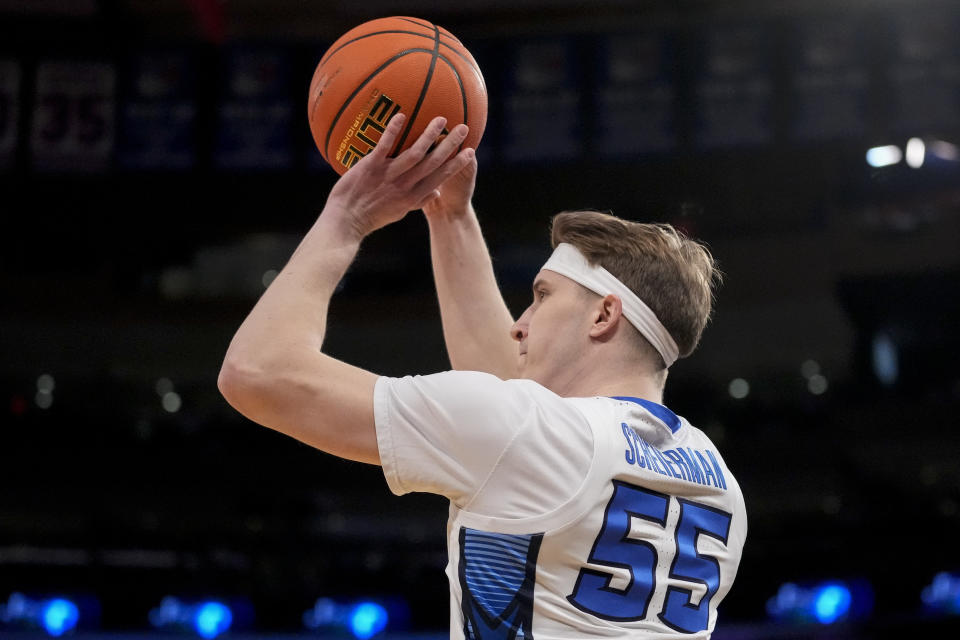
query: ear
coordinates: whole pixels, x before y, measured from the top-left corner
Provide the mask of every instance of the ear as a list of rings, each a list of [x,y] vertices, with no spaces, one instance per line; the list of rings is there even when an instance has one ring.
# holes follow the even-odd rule
[[[613,294],[609,294],[598,301],[595,310],[594,320],[589,333],[590,337],[602,341],[606,341],[612,338],[615,334],[620,322],[623,318],[622,311],[622,303],[619,297]]]

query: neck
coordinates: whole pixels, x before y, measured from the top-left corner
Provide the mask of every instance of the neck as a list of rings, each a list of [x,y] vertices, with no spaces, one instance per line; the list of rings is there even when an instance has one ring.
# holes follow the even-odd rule
[[[564,391],[557,394],[566,397],[592,397],[597,396],[614,397],[623,396],[639,398],[661,404],[663,403],[663,389],[650,377],[633,377],[635,378],[613,380],[598,384],[591,384],[583,380],[583,384],[571,385],[569,392]]]
[[[609,359],[599,358],[583,358],[577,366],[570,369],[564,379],[556,381],[550,388],[562,397],[625,396],[640,398],[661,404],[663,403],[663,376],[655,374],[638,372],[638,368],[645,368],[634,361],[616,364]]]

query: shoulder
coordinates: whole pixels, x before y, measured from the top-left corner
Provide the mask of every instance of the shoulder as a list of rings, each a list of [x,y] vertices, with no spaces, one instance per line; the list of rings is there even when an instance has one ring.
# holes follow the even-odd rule
[[[379,400],[423,402],[437,408],[446,407],[485,412],[512,411],[527,411],[534,407],[554,407],[559,410],[568,406],[564,399],[536,382],[524,379],[503,380],[491,374],[473,371],[448,371],[440,373],[395,378],[383,376],[377,380],[375,394]]]
[[[394,492],[425,491],[445,495],[461,508],[469,504],[495,471],[510,468],[509,460],[517,460],[523,469],[529,467],[529,460],[542,457],[528,453],[557,448],[552,444],[558,433],[570,431],[565,425],[583,425],[577,410],[551,391],[530,380],[503,380],[484,372],[450,371],[430,375],[396,378],[382,377],[377,380],[374,396],[374,410],[380,456],[389,485]],[[499,499],[512,494],[500,492]]]

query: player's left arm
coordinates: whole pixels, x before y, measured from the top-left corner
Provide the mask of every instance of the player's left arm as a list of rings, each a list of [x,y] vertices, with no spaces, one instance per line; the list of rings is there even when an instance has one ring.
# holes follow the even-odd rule
[[[356,255],[362,239],[371,232],[401,218],[435,196],[437,187],[472,161],[473,149],[456,150],[467,135],[467,127],[460,125],[431,150],[446,123],[441,117],[433,120],[413,146],[393,159],[388,157],[406,120],[399,114],[391,120],[374,150],[340,178],[332,190],[321,215],[239,328],[229,346],[218,379],[218,388],[229,403],[247,418],[340,457],[379,464],[372,396],[377,375],[333,358],[322,352],[329,303],[335,288]]]

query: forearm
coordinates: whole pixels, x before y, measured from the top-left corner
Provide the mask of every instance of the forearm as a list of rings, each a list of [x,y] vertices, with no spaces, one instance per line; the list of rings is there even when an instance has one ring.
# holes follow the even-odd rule
[[[342,363],[322,353],[330,299],[337,284],[356,255],[360,239],[349,229],[345,229],[331,216],[321,215],[280,273],[269,286],[237,331],[229,347],[219,376],[218,385],[225,398],[241,413],[255,422],[290,435],[320,449],[345,457],[372,462],[377,461],[340,432],[344,423],[339,404],[345,395],[372,387],[372,375]]]
[[[254,363],[264,363],[276,358],[284,359],[305,348],[319,353],[325,334],[329,303],[336,286],[355,257],[360,243],[360,237],[330,216],[321,215],[297,248],[286,265],[261,297],[236,333],[227,353],[227,358],[236,361]]]
[[[508,334],[514,320],[504,301],[496,282],[490,256],[472,206],[469,211],[461,215],[429,216],[432,262],[445,340],[453,369],[484,371],[506,379],[517,377],[517,347]]]

